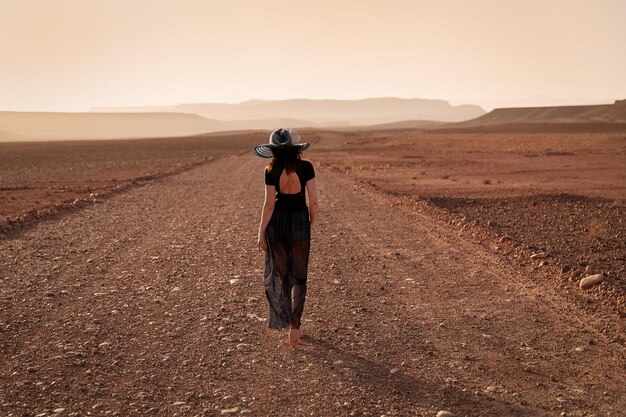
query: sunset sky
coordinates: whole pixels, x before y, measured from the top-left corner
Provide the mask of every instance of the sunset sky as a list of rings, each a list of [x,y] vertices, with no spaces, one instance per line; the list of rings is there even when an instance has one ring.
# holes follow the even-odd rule
[[[446,99],[453,104],[479,104],[487,109],[502,105],[565,104],[607,102],[626,97],[626,1],[618,0],[385,0],[316,0],[307,1],[247,0],[0,0],[0,110],[84,111],[97,106],[123,106],[204,102],[237,102],[250,99],[327,98],[350,99],[387,96]]]

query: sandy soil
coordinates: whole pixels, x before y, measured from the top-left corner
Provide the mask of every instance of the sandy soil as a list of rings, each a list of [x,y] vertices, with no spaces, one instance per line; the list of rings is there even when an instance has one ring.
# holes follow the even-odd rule
[[[319,222],[314,232],[302,346],[288,348],[286,333],[268,330],[261,273],[264,259],[254,248],[262,196],[262,160],[232,151],[175,175],[151,179],[29,228],[14,230],[0,244],[0,415],[156,415],[433,416],[445,409],[457,416],[618,416],[626,407],[623,387],[626,380],[624,324],[615,303],[603,304],[554,278],[552,269],[514,263],[527,253],[526,247],[505,246],[480,225],[451,224],[454,213],[425,200],[429,193],[411,194],[393,180],[395,169],[374,173],[338,167],[342,163],[356,164],[356,157],[371,158],[380,150],[359,156],[353,136],[318,135],[308,157],[316,165],[321,205]],[[493,188],[478,188],[481,198],[514,195],[497,189],[501,171],[490,169]],[[433,182],[442,170],[432,153],[424,162]],[[456,188],[456,197],[476,198]],[[476,182],[486,177],[477,169]],[[464,178],[460,169],[451,175]]]

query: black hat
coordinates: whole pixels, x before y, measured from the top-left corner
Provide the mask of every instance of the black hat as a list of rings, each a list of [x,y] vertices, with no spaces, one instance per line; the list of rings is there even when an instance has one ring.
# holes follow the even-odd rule
[[[271,158],[273,155],[270,148],[285,148],[296,147],[303,151],[309,147],[310,143],[300,143],[300,135],[293,129],[288,130],[280,128],[271,133],[269,139],[269,144],[255,146],[253,150],[254,154],[263,158]]]

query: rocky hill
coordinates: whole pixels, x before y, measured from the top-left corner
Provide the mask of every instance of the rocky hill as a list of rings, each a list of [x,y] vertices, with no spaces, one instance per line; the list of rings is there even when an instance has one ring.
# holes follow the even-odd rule
[[[467,121],[445,126],[452,127],[489,126],[493,125],[510,124],[543,123],[626,123],[626,100],[619,100],[612,104],[600,105],[566,106],[542,107],[512,108],[502,108],[496,109],[480,117]]]

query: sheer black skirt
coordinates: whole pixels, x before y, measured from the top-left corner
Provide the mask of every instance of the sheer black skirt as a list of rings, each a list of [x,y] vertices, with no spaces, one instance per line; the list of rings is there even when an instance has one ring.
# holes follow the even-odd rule
[[[268,249],[265,258],[264,283],[265,291],[269,305],[269,327],[275,329],[286,328],[290,326],[299,328],[305,300],[308,264],[310,247],[310,222],[308,209],[294,211],[275,209],[269,222],[265,238]]]

